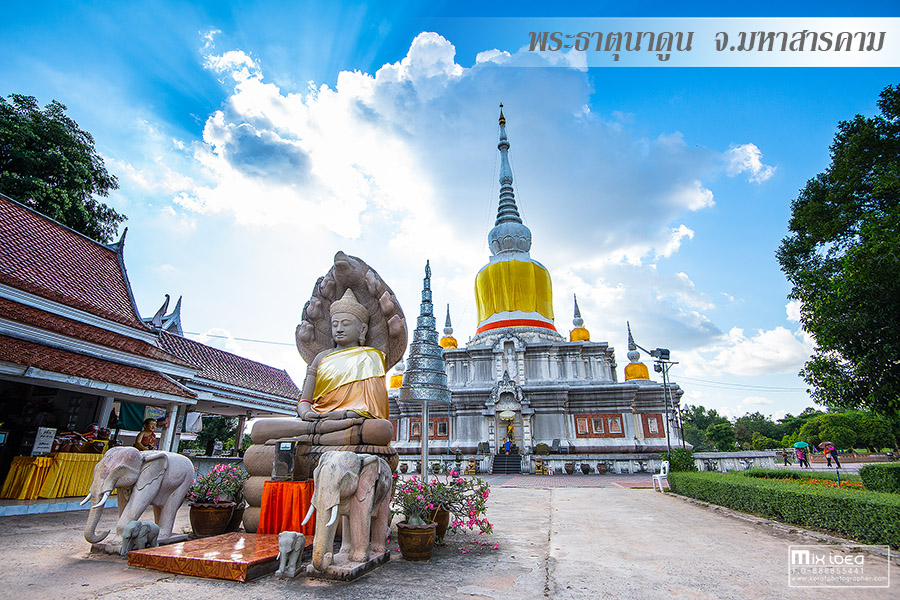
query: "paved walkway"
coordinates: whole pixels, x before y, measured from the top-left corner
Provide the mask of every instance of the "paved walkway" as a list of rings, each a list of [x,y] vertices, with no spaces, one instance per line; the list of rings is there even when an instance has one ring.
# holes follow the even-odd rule
[[[897,566],[892,566],[895,583],[891,589],[800,589],[787,587],[788,545],[814,543],[805,538],[729,517],[668,494],[601,484],[614,478],[572,476],[577,483],[589,484],[598,479],[602,487],[570,487],[565,476],[526,479],[547,479],[545,487],[512,487],[521,478],[509,475],[505,481],[494,480],[488,515],[497,530],[482,545],[472,542],[473,536],[452,535],[427,563],[407,563],[396,554],[391,562],[351,584],[301,580],[290,581],[267,577],[248,584],[194,578],[128,567],[119,557],[89,555],[82,534],[86,513],[80,512],[16,516],[0,518],[0,597],[19,600],[46,598],[124,600],[194,600],[205,597],[220,600],[269,600],[280,597],[353,600],[508,599],[512,600],[613,598],[782,599],[877,599],[898,597]],[[114,526],[115,508],[106,510],[101,524],[103,528]],[[179,513],[176,530],[188,526],[186,508]],[[883,566],[883,559],[865,558]]]

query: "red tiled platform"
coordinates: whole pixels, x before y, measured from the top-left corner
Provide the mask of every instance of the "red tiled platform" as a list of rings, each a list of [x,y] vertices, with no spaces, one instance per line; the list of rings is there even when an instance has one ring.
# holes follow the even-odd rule
[[[133,551],[128,554],[128,565],[199,577],[233,580],[244,582],[274,572],[278,567],[278,535],[253,534],[241,532],[187,541],[159,547]]]

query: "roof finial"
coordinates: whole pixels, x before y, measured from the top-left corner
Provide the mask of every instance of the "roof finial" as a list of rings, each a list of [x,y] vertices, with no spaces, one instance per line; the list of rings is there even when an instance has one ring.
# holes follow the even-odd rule
[[[573,325],[576,327],[583,327],[584,321],[581,315],[579,307],[577,301],[577,296],[573,293],[574,303],[574,312]]]
[[[500,110],[499,123],[500,126],[505,126],[506,122],[502,109],[503,107],[503,103],[501,102],[499,106],[500,106]]]
[[[453,331],[450,315],[449,304],[448,302],[447,307],[447,312],[444,330],[443,329],[443,333],[448,336],[452,335]]]
[[[634,341],[630,327],[630,322],[626,321],[628,334],[628,350],[637,350],[637,347]]]

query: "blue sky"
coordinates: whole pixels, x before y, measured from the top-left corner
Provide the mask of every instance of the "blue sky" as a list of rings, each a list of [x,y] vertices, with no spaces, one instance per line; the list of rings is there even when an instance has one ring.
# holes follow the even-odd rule
[[[0,94],[22,93],[65,103],[75,121],[91,133],[121,187],[107,201],[129,217],[126,261],[139,308],[146,316],[156,311],[166,293],[184,297],[184,327],[204,341],[289,370],[300,385],[304,368],[293,344],[293,332],[312,287],[338,249],[365,258],[395,290],[411,323],[417,313],[424,258],[431,258],[439,318],[448,302],[460,342],[475,334],[474,275],[488,258],[486,239],[497,205],[497,103],[505,102],[517,199],[534,237],[532,255],[552,271],[557,329],[568,335],[575,292],[593,339],[616,347],[621,379],[628,319],[639,345],[671,348],[685,403],[706,405],[734,416],[756,410],[777,416],[812,405],[797,374],[812,347],[786,298],[789,288],[774,258],[798,190],[829,163],[828,151],[838,120],[875,113],[878,92],[900,76],[897,68],[717,68],[665,66],[579,68],[579,56],[536,56],[526,50],[521,28],[559,25],[552,17],[882,17],[900,17],[896,2],[818,3],[814,13],[763,2],[748,9],[699,2],[686,12],[644,3],[637,9],[610,2],[573,3],[564,7],[543,3],[296,2],[30,2],[7,6],[0,29]]]

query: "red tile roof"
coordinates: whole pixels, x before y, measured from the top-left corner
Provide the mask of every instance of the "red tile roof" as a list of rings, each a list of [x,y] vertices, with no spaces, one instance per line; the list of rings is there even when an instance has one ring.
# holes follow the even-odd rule
[[[76,321],[35,308],[23,305],[4,298],[0,298],[0,317],[39,328],[48,331],[75,338],[133,354],[182,366],[193,366],[149,343]]]
[[[120,364],[5,336],[0,336],[0,360],[53,372],[114,384],[188,398],[194,398],[195,394],[176,384],[157,372]]]
[[[0,193],[0,282],[47,299],[67,305],[116,322],[143,330],[148,329],[141,321],[134,306],[129,283],[117,252],[17,203]]]
[[[295,403],[299,397],[300,391],[287,372],[194,341],[162,330],[159,334],[160,346],[166,351],[201,369],[197,377],[278,396]]]

